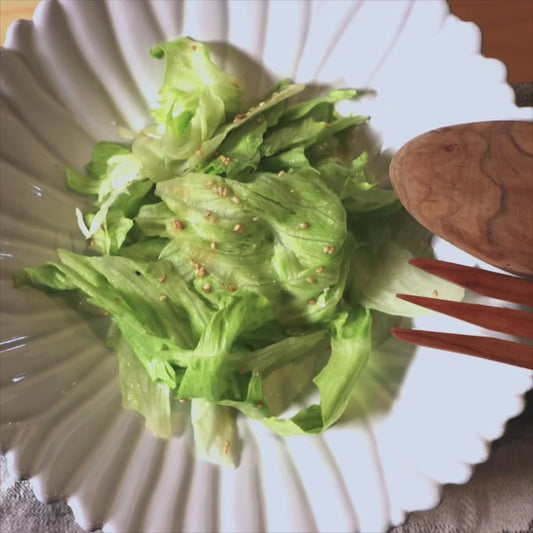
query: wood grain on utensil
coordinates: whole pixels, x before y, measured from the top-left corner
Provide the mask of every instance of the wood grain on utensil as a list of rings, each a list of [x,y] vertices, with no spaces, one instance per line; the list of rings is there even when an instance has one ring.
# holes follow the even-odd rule
[[[466,124],[438,129],[415,138],[400,149],[393,160],[390,171],[393,186],[404,205],[418,221],[434,233],[469,253],[495,266],[522,275],[533,275],[533,122],[496,121]]]

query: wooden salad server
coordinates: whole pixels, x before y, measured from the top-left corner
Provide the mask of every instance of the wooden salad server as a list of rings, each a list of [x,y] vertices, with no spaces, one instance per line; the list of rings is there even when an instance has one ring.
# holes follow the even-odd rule
[[[403,146],[394,157],[390,169],[391,181],[403,205],[419,222],[433,233],[474,256],[494,266],[519,275],[533,276],[533,122],[519,121],[495,121],[465,124],[437,129],[416,137]]]
[[[430,259],[415,259],[410,263],[433,274],[490,297],[533,307],[533,182],[533,122],[496,121],[465,124],[437,129],[415,138],[400,149],[391,163],[390,173],[392,183],[403,205],[417,220],[433,233],[487,263],[528,279]],[[533,345],[506,339],[430,331],[395,328],[391,331],[396,338],[415,344],[467,354],[533,370]],[[403,299],[430,309],[497,331],[524,339],[533,339],[533,312],[496,306],[487,306],[406,295],[397,295]]]

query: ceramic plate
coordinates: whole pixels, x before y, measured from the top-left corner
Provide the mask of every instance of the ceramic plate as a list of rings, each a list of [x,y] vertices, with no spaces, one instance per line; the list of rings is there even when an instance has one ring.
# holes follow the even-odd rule
[[[390,339],[374,354],[360,382],[350,419],[319,436],[281,439],[257,424],[239,420],[245,447],[238,469],[222,469],[196,459],[192,453],[190,433],[167,442],[152,437],[137,414],[121,409],[115,358],[103,346],[100,321],[87,322],[62,302],[30,288],[12,289],[11,275],[15,269],[54,258],[57,247],[84,250],[73,213],[74,197],[64,187],[63,168],[67,165],[82,169],[96,140],[120,140],[121,131],[146,126],[160,84],[162,64],[150,58],[147,50],[161,41],[185,34],[208,43],[220,64],[245,78],[251,95],[260,97],[277,78],[290,77],[302,83],[369,89],[356,111],[368,114],[385,150],[393,151],[410,138],[435,127],[467,121],[529,118],[531,110],[516,108],[503,64],[480,56],[480,31],[450,15],[445,1],[194,1],[52,1],[40,4],[33,23],[20,21],[11,27],[2,56],[1,85],[1,253],[2,328],[0,441],[13,474],[30,478],[40,500],[67,498],[80,525],[87,529],[103,526],[105,531],[269,532],[332,531],[380,531],[403,521],[407,512],[437,505],[442,483],[464,483],[470,476],[473,464],[486,460],[489,442],[502,434],[506,421],[521,412],[524,392],[532,386],[530,371],[431,350],[413,350]],[[431,316],[420,323],[443,330],[476,331],[454,320]],[[435,242],[438,257],[473,264],[474,260],[444,242]]]

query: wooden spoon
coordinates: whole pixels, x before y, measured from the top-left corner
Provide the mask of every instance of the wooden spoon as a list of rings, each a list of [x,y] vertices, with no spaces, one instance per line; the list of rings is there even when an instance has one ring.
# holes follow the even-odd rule
[[[478,258],[492,265],[519,275],[533,276],[533,122],[505,121],[494,121],[465,124],[437,129],[416,137],[401,148],[394,157],[390,169],[391,180],[400,200],[409,212],[423,225],[433,233]]]

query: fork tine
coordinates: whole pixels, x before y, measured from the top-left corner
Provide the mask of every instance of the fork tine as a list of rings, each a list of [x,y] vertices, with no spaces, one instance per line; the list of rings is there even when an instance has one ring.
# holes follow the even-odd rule
[[[410,264],[427,272],[471,290],[482,295],[529,306],[533,306],[533,280],[526,279],[500,273],[492,272],[481,269],[433,259],[416,258],[409,261]]]
[[[521,367],[533,370],[533,346],[497,338],[457,334],[445,333],[422,330],[415,330],[399,328],[392,328],[391,333],[398,339],[410,343],[423,346],[470,355],[498,362]]]
[[[398,298],[412,303],[485,328],[525,338],[533,338],[533,313],[501,307],[495,307],[431,298],[426,297],[402,294],[397,294]]]

